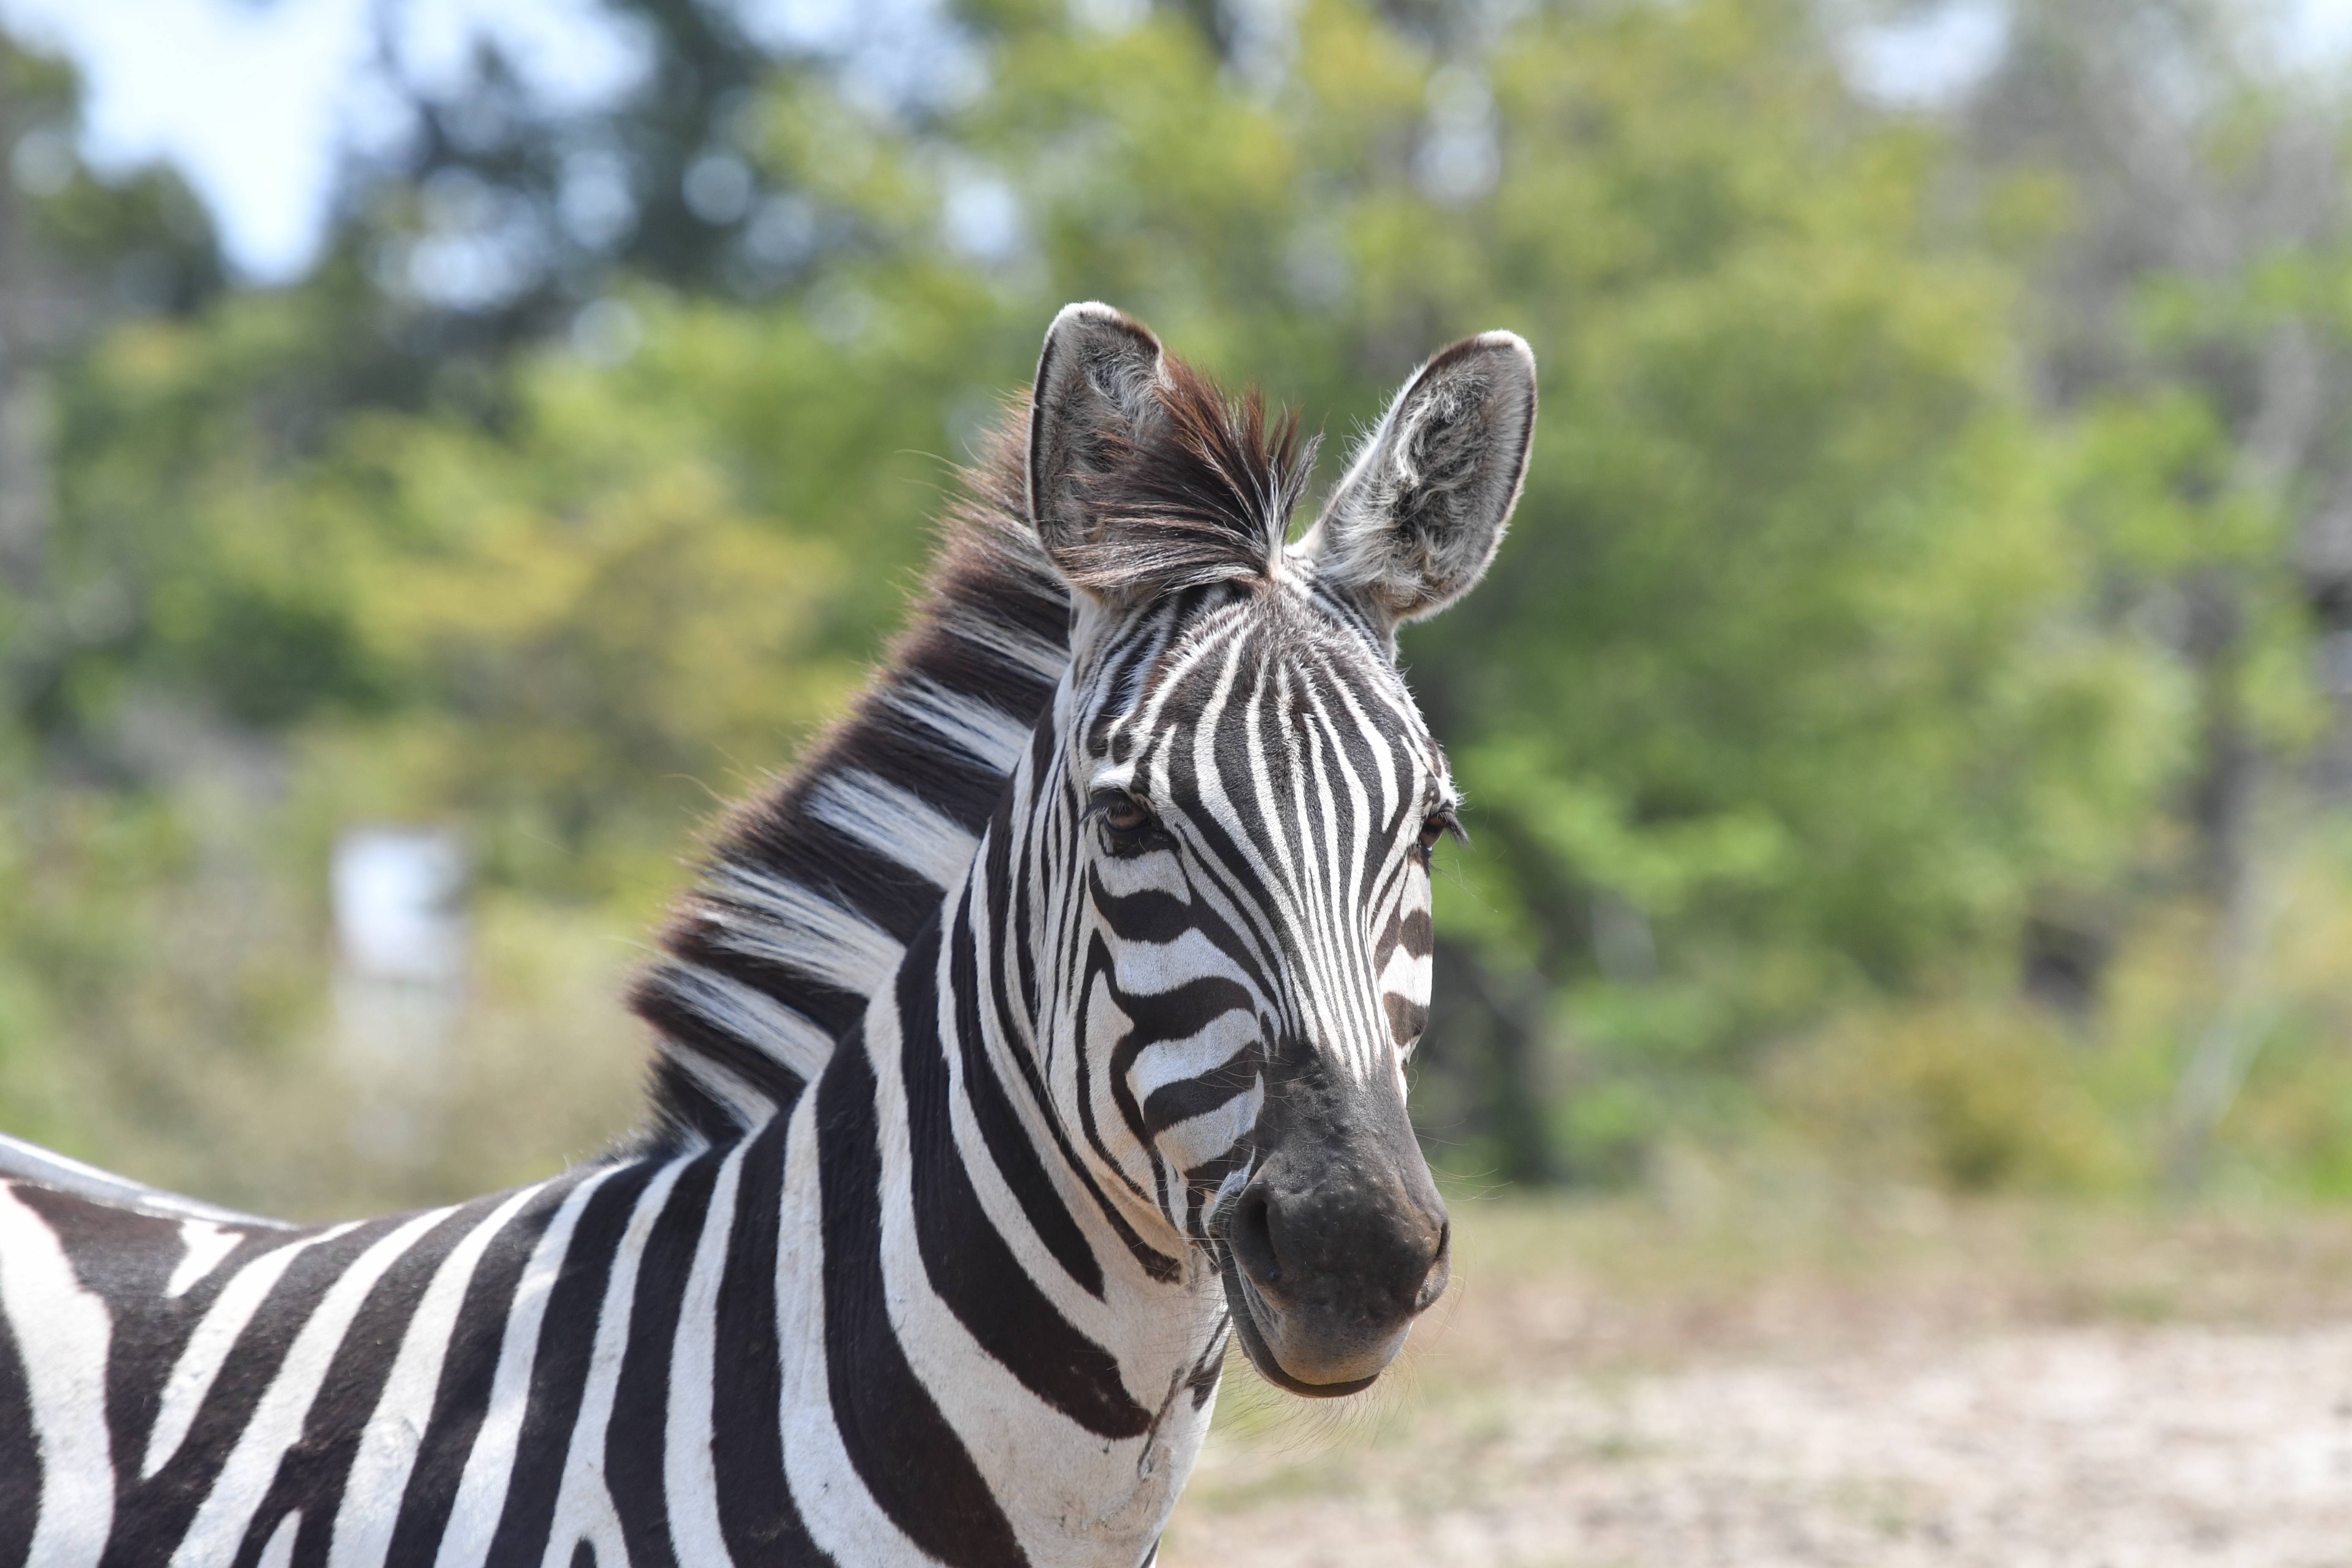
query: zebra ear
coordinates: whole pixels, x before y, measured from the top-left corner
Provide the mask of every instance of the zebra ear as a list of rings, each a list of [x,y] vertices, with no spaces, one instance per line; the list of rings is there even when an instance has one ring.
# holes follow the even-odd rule
[[[1087,302],[1066,305],[1046,332],[1034,384],[1027,462],[1027,499],[1030,516],[1049,555],[1069,574],[1086,547],[1096,543],[1097,524],[1086,493],[1117,467],[1164,417],[1156,391],[1165,375],[1161,344],[1144,326],[1108,305]]]
[[[1536,363],[1528,343],[1511,331],[1491,331],[1456,342],[1432,358],[1406,383],[1374,431],[1361,445],[1318,522],[1297,546],[1326,579],[1353,591],[1391,626],[1436,614],[1475,585],[1492,560],[1522,486],[1537,410]]]

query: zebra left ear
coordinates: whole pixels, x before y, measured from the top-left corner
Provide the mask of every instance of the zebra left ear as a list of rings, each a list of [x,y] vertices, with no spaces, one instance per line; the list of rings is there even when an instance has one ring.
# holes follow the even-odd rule
[[[1323,577],[1353,590],[1392,626],[1436,614],[1475,585],[1494,557],[1523,482],[1537,407],[1535,359],[1528,345],[1513,332],[1491,331],[1456,342],[1432,358],[1407,382],[1337,487],[1320,519],[1296,548],[1315,560]]]
[[[1146,433],[1163,422],[1157,389],[1165,377],[1163,351],[1157,338],[1139,322],[1106,304],[1084,302],[1067,305],[1058,313],[1045,336],[1034,384],[1027,462],[1029,511],[1045,547],[1064,573],[1091,587],[1105,541],[1091,495]]]

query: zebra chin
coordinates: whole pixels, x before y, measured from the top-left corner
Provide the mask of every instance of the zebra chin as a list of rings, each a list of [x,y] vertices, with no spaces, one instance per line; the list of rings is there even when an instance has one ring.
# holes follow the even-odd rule
[[[1412,1318],[1396,1324],[1384,1334],[1317,1332],[1319,1326],[1299,1321],[1308,1314],[1286,1311],[1265,1300],[1247,1278],[1230,1246],[1220,1246],[1217,1252],[1234,1332],[1255,1370],[1268,1382],[1292,1394],[1309,1398],[1341,1398],[1369,1389],[1402,1351],[1411,1332]]]

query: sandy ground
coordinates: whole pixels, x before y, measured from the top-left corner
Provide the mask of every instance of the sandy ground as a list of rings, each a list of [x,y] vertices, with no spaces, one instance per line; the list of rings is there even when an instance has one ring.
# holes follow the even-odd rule
[[[1162,1554],[1171,1568],[1344,1565],[1982,1565],[1992,1568],[2352,1564],[2352,1238],[2336,1220],[2242,1226],[1984,1216],[1932,1236],[1890,1232],[1847,1247],[1801,1238],[1717,1259],[1722,1238],[1635,1242],[1575,1223],[1513,1215],[1483,1281],[1373,1409],[1303,1415],[1238,1382]]]

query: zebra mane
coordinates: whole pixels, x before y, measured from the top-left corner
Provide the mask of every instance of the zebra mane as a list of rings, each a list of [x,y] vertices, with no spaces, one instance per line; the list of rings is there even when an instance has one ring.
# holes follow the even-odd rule
[[[1069,660],[1070,582],[1112,597],[1270,574],[1314,456],[1293,415],[1270,416],[1255,388],[1236,401],[1172,355],[1156,393],[1160,415],[1129,437],[1110,437],[1086,498],[1106,526],[1097,539],[1048,554],[1028,516],[1028,410],[1015,409],[977,466],[966,471],[911,619],[852,709],[770,790],[730,811],[712,836],[698,881],[678,904],[657,939],[665,952],[636,982],[629,1004],[656,1030],[651,1139],[656,1147],[725,1138],[788,1110],[897,968],[904,949],[969,863],[982,831]]]
[[[629,1004],[656,1032],[650,1096],[656,1144],[722,1138],[788,1110],[898,965],[903,949],[969,862],[978,837],[1068,660],[1069,595],[1025,516],[1025,410],[1007,423],[978,466],[966,470],[911,618],[852,708],[770,789],[730,811],[711,836],[698,882],[677,904],[658,940],[666,953],[638,979]]]
[[[1311,472],[1318,440],[1303,440],[1295,411],[1269,412],[1258,387],[1234,398],[1185,362],[1170,353],[1152,389],[1153,415],[1125,429],[1097,429],[1096,467],[1076,480],[1092,524],[1085,537],[1056,546],[1054,555],[1068,582],[1106,597],[1136,600],[1223,581],[1270,579],[1293,512]]]

